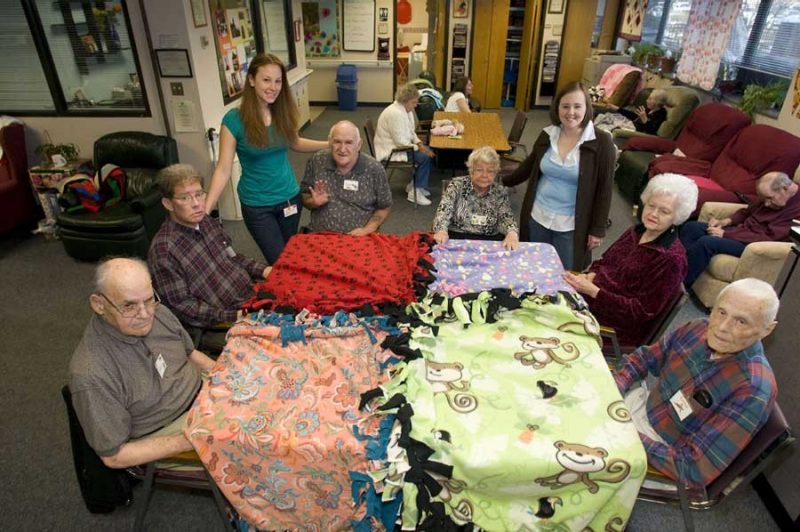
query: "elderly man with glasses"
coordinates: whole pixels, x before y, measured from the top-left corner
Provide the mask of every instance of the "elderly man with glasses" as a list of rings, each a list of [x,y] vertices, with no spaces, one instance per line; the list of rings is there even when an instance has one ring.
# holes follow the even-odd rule
[[[94,313],[72,358],[69,366],[72,401],[89,444],[109,468],[123,468],[169,457],[192,448],[182,431],[187,413],[201,387],[201,372],[210,370],[215,363],[202,353],[194,349],[191,339],[173,314],[161,305],[153,289],[147,265],[138,259],[116,258],[100,264],[96,270],[94,291],[88,300]]]
[[[148,256],[148,261],[155,287],[166,306],[170,308],[187,328],[204,328],[235,321],[239,316],[242,303],[253,296],[253,283],[266,277],[271,269],[266,264],[238,254],[233,248],[231,239],[223,229],[221,222],[208,216],[204,208],[205,193],[198,173],[191,165],[177,164],[163,169],[159,174],[163,205],[170,215],[153,239]]]

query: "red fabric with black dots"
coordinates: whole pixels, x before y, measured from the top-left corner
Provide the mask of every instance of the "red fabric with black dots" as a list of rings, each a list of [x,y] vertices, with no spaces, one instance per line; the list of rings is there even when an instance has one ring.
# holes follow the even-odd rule
[[[421,283],[414,279],[415,274],[424,274],[425,270],[420,264],[421,258],[432,264],[430,255],[431,241],[429,235],[417,232],[404,236],[377,234],[354,236],[337,233],[297,234],[290,239],[266,280],[255,284],[255,290],[273,294],[275,299],[254,299],[245,304],[245,308],[270,310],[282,306],[290,306],[297,310],[305,309],[320,314],[332,314],[339,310],[352,311],[366,304],[380,304],[384,303],[407,304],[415,300],[415,287]]]

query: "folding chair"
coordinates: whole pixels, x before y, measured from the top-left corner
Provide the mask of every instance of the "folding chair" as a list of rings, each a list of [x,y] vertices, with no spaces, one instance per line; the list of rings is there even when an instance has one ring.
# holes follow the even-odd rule
[[[664,333],[671,322],[683,306],[687,298],[687,294],[683,286],[680,286],[668,301],[660,315],[652,321],[650,327],[643,337],[641,345],[650,345],[658,340]],[[603,354],[608,358],[613,357],[614,365],[618,367],[621,362],[623,353],[627,354],[635,350],[639,346],[631,345],[620,345],[615,330],[610,327],[601,326],[600,336],[609,341],[611,345],[607,345],[604,341]]]
[[[400,168],[403,169],[411,169],[412,175],[414,206],[415,210],[417,207],[416,196],[417,187],[416,174],[418,165],[414,158],[414,151],[413,146],[401,146],[403,147],[394,148],[388,157],[384,160],[380,161],[387,171],[387,179],[393,170]],[[364,126],[364,130],[369,150],[373,158],[377,158],[374,146],[375,127],[371,119],[368,119]],[[397,153],[406,153],[407,160],[394,161],[392,158]]]
[[[61,391],[67,410],[74,465],[82,497],[88,510],[93,513],[111,513],[118,506],[129,506],[132,502],[131,477],[143,481],[142,497],[143,503],[137,512],[134,530],[144,530],[144,521],[148,508],[155,480],[167,485],[174,485],[197,489],[211,490],[225,531],[233,528],[228,515],[225,501],[212,478],[205,469],[197,454],[192,451],[170,457],[170,461],[198,466],[197,471],[175,471],[157,468],[155,462],[123,470],[108,468],[88,443],[73,406],[70,389],[66,384]]]
[[[779,405],[775,402],[767,422],[756,434],[747,446],[722,473],[704,489],[687,491],[683,485],[662,475],[656,471],[649,470],[645,482],[639,493],[638,499],[660,503],[678,503],[682,511],[686,530],[692,532],[695,526],[689,510],[709,509],[731,494],[738,486],[761,481],[766,468],[787,454],[795,439]],[[647,480],[659,482],[663,487],[655,487]]]

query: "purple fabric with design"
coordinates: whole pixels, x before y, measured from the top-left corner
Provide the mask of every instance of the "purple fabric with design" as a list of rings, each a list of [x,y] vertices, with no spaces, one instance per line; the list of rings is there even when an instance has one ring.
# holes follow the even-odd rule
[[[443,245],[436,245],[432,253],[436,270],[436,279],[430,287],[431,291],[449,296],[455,296],[470,292],[477,292],[494,288],[510,288],[515,295],[535,291],[541,294],[554,294],[560,291],[575,292],[563,279],[563,267],[554,248],[550,244],[521,242],[518,251],[508,251],[503,248],[502,242],[469,240],[449,240]]]

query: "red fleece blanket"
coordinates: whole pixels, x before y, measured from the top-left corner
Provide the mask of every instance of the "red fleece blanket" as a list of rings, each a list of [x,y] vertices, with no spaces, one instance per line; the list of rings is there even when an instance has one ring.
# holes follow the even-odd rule
[[[433,279],[428,270],[433,268],[430,253],[432,241],[430,235],[416,232],[405,236],[374,234],[360,236],[332,233],[299,234],[291,238],[266,280],[254,285],[257,295],[244,306],[250,310],[264,309],[269,310],[290,307],[296,311],[304,309],[321,314],[332,314],[339,310],[352,311],[366,305],[396,304],[405,305],[415,300],[415,290],[423,290]]]

